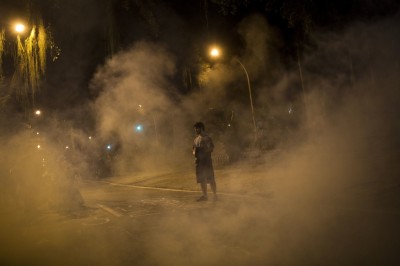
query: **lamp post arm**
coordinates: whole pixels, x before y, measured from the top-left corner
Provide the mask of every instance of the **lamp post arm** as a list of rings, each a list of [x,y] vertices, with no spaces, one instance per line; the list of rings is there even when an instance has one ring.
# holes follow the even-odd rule
[[[235,58],[235,59],[240,65],[244,71],[247,79],[248,88],[249,92],[250,103],[252,115],[253,124],[254,128],[254,132],[256,135],[256,124],[254,110],[252,97],[252,93],[251,88],[249,76],[247,70],[243,64],[239,59]]]

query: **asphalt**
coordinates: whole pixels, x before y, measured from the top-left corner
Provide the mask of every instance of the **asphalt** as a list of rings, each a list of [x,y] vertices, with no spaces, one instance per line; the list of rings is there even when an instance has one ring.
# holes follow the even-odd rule
[[[211,201],[199,203],[194,201],[201,192],[196,182],[193,168],[163,170],[133,173],[94,180],[82,180],[78,187],[84,200],[82,208],[70,210],[66,212],[52,211],[29,215],[11,216],[1,221],[3,250],[0,254],[0,262],[11,262],[7,265],[33,265],[36,261],[43,265],[201,265],[398,265],[399,259],[397,248],[400,244],[400,232],[397,228],[400,221],[400,212],[396,201],[399,194],[395,183],[362,182],[340,187],[342,193],[332,190],[320,191],[324,186],[309,188],[308,178],[294,180],[292,176],[283,175],[271,170],[266,164],[243,164],[216,166],[215,173],[221,200],[216,203]]]
[[[269,165],[245,162],[231,165],[225,165],[215,168],[215,173],[217,184],[218,194],[240,197],[260,198],[271,200],[276,200],[286,193],[309,193],[307,177],[296,180],[292,180],[294,176],[286,176],[283,174],[270,171]],[[329,197],[344,208],[377,211],[400,212],[400,183],[395,180],[387,180],[380,177],[373,180],[361,180],[342,184],[334,190],[321,191],[314,197],[320,197],[321,201]],[[195,173],[194,168],[186,167],[179,169],[170,169],[132,173],[104,178],[99,179],[94,182],[102,182],[117,186],[129,186],[135,188],[171,191],[187,192],[191,193],[196,192],[200,193],[200,188],[195,179]],[[334,187],[334,181],[326,180],[327,184],[323,186],[318,184],[312,189],[319,190],[330,186],[329,182],[333,183],[332,187]],[[290,186],[290,182],[294,183],[294,187],[295,191],[288,191]],[[351,198],[351,205],[348,199]],[[313,176],[309,180],[313,181]]]
[[[164,191],[173,191],[185,193],[201,193],[199,185],[196,181],[194,168],[186,168],[182,169],[172,169],[161,171],[131,173],[131,174],[122,175],[99,179],[96,181],[118,186],[128,186],[133,188],[150,189]],[[265,170],[262,166],[247,164],[237,164],[235,165],[227,165],[215,168],[215,173],[218,190],[218,194],[236,197],[271,198],[271,191],[258,187],[260,180],[266,181]]]

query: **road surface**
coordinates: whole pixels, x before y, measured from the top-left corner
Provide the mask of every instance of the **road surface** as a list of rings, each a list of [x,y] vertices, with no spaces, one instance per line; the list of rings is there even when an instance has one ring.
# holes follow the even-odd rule
[[[272,198],[241,195],[230,193],[222,194],[219,201],[195,202],[200,192],[187,190],[148,188],[147,187],[104,181],[91,181],[80,188],[84,201],[84,207],[67,211],[57,211],[25,212],[15,215],[19,212],[2,213],[1,233],[2,234],[0,265],[393,265],[398,262],[397,248],[400,244],[398,225],[400,221],[399,212],[346,208],[321,205],[309,206],[302,204],[277,202]]]

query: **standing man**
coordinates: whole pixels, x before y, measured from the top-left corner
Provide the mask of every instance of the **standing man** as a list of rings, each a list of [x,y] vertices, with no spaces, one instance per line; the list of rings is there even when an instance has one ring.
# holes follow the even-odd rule
[[[217,200],[216,188],[216,184],[214,175],[214,171],[212,163],[211,152],[213,151],[214,145],[212,140],[205,132],[205,126],[202,122],[198,122],[194,124],[194,129],[197,136],[194,140],[193,151],[193,155],[195,156],[196,172],[196,181],[200,184],[203,195],[196,201],[208,201],[207,190],[207,184],[210,184],[211,189],[214,194],[214,200]]]

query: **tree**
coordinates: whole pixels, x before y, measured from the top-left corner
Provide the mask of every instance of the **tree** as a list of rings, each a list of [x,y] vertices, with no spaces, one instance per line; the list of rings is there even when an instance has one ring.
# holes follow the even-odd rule
[[[32,1],[19,1],[20,8],[26,12],[24,16],[29,23],[29,26],[20,24],[20,32],[16,32],[7,31],[6,27],[7,23],[3,21],[0,30],[0,83],[1,89],[0,102],[4,105],[11,96],[15,96],[25,109],[33,105],[35,100],[35,96],[39,90],[42,78],[45,74],[48,54],[51,54],[53,60],[57,59],[60,51],[54,42],[51,34],[50,27],[46,27],[43,19],[39,11]],[[3,68],[4,58],[8,56],[13,58],[13,74],[11,79],[7,80],[4,74]],[[8,83],[12,89],[10,92],[5,89]],[[24,27],[29,28],[28,33],[23,32]]]

